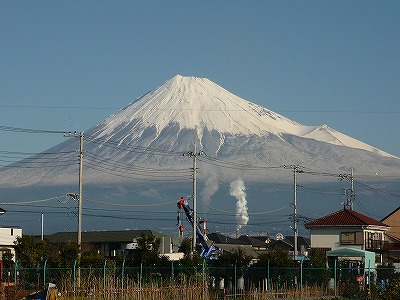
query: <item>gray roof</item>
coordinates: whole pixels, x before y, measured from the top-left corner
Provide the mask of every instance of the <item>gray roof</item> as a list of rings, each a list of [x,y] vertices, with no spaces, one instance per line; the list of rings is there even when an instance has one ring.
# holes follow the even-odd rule
[[[245,255],[250,257],[253,259],[258,257],[260,253],[263,253],[263,251],[258,251],[254,250],[251,245],[243,245],[225,244],[215,244],[214,246],[218,247],[216,248],[221,248],[223,251],[230,252],[230,253],[234,251],[239,249],[242,250]]]
[[[218,233],[211,233],[207,235],[208,239],[216,243],[221,244],[234,244],[238,245],[243,243],[243,242],[225,235]]]
[[[105,243],[122,242],[131,243],[136,238],[141,237],[142,234],[147,235],[151,235],[155,237],[160,238],[164,236],[160,233],[149,230],[124,230],[122,231],[96,231],[82,232],[82,243]],[[49,242],[54,243],[77,242],[77,232],[59,232],[46,236]]]
[[[244,235],[243,235],[236,239],[242,242],[242,244],[248,245],[252,245],[254,247],[267,247],[267,243],[265,243],[265,239],[263,240],[259,239],[255,237]]]

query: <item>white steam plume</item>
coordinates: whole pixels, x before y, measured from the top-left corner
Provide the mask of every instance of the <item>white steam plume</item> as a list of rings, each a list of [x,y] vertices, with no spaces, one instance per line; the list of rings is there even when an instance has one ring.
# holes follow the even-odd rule
[[[204,183],[204,186],[201,192],[201,200],[203,205],[206,206],[205,208],[206,212],[208,210],[207,206],[209,206],[211,197],[218,191],[219,187],[219,183],[217,174],[214,172],[210,172],[210,173],[207,179]]]
[[[236,230],[239,231],[241,227],[247,225],[247,224],[249,220],[247,203],[245,190],[245,186],[243,180],[239,178],[239,179],[236,180],[230,183],[230,195],[235,197],[237,199],[236,208],[236,215],[237,223]]]

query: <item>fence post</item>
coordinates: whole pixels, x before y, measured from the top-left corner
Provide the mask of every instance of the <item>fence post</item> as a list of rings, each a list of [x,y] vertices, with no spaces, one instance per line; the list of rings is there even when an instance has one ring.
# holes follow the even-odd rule
[[[45,289],[46,287],[46,273],[47,259],[46,259],[44,263],[43,270],[43,283]]]
[[[143,264],[141,261],[140,268],[139,285],[140,290],[141,289],[142,279],[143,268]]]
[[[334,263],[334,295],[336,298],[337,294],[336,286],[337,276],[336,266],[337,264],[337,258],[335,258]]]
[[[173,284],[174,282],[174,260],[172,260],[171,263],[171,280]]]
[[[236,300],[237,296],[237,266],[235,261],[234,268],[234,297]]]
[[[267,264],[267,290],[270,291],[270,259],[268,259]]]
[[[17,278],[19,273],[18,268],[19,270],[18,262],[20,261],[16,260],[16,262],[14,266],[14,280],[17,285],[18,278]],[[11,273],[10,271],[9,273]]]
[[[73,284],[74,298],[76,295],[76,266],[77,262],[78,261],[74,260],[73,271]]]
[[[205,259],[203,259],[202,262],[202,271],[203,285],[205,281]]]
[[[103,297],[106,298],[106,271],[107,259],[104,260],[103,271]]]
[[[303,259],[301,259],[300,264],[300,296],[302,296],[303,288]]]
[[[122,273],[121,277],[122,275],[121,282],[121,288],[123,293],[124,287],[124,280],[125,264],[125,259],[124,257],[122,264],[122,272],[120,273]]]

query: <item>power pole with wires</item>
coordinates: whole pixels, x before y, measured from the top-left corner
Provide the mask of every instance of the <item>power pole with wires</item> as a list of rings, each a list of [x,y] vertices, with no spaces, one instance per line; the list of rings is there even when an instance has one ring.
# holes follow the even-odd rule
[[[342,205],[343,204],[345,209],[353,210],[353,206],[355,201],[354,179],[354,176],[353,169],[351,169],[351,174],[340,174],[340,177],[343,181],[343,179],[347,179],[350,180],[351,184],[351,188],[349,189],[345,189],[346,200],[345,204],[343,201]]]
[[[83,183],[82,177],[83,173],[83,132],[78,133],[76,132],[73,133],[69,132],[64,134],[65,137],[79,137],[79,145],[80,143],[79,152],[79,194],[67,194],[70,196],[74,197],[78,202],[78,225],[77,242],[79,250],[78,257],[78,263],[80,264],[81,253],[82,235],[82,205],[83,195],[82,197]],[[78,268],[78,273],[77,278],[78,288],[80,285],[80,268]]]
[[[295,260],[297,258],[298,246],[298,226],[297,203],[297,173],[302,173],[304,172],[300,166],[296,165],[293,165],[289,166],[283,166],[288,169],[292,169],[293,175],[293,210],[294,208],[293,217],[293,223],[294,243],[294,251],[293,256]]]
[[[196,147],[195,145],[193,153],[192,151],[187,152],[182,155],[187,156],[193,158],[193,167],[192,171],[193,179],[193,196],[192,194],[193,202],[193,229],[192,248],[192,253],[195,251],[196,247],[196,243],[197,223],[197,193],[196,189],[197,183],[197,157],[205,154],[203,150],[198,152],[196,151]]]
[[[353,169],[351,169],[351,173],[350,178],[351,182],[351,186],[350,190],[346,190],[347,197],[346,208],[352,210],[353,210],[353,207],[355,199],[354,182],[354,178]]]

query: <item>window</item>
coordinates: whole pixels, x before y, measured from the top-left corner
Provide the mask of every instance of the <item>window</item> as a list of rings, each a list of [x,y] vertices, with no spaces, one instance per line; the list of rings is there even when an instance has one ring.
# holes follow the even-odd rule
[[[366,248],[369,249],[380,249],[382,246],[382,234],[378,232],[367,232],[366,237]]]
[[[354,232],[342,232],[340,236],[340,240],[342,245],[355,245],[356,243],[356,233]]]

